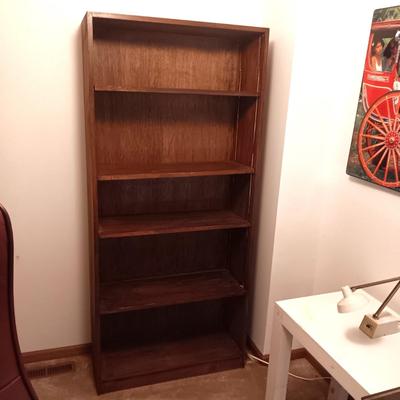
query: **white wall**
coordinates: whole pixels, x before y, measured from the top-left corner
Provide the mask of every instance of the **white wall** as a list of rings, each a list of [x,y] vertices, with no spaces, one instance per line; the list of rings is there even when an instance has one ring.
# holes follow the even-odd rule
[[[0,5],[0,41],[1,51],[0,74],[0,201],[9,209],[14,227],[16,260],[15,267],[15,296],[17,324],[22,351],[30,351],[78,344],[90,341],[89,318],[89,295],[86,186],[83,116],[80,23],[86,11],[99,11],[227,23],[265,26],[265,5],[263,0],[250,0],[246,2],[235,0],[190,2],[176,0],[164,1],[160,0],[114,1],[89,0],[61,2],[46,0],[1,0]]]
[[[289,105],[286,128],[271,270],[265,340],[261,350],[269,354],[272,310],[274,300],[337,290],[344,284],[355,284],[399,275],[398,261],[400,253],[398,242],[400,227],[399,194],[347,176],[345,172],[355,115],[373,9],[392,5],[389,1],[326,2],[322,5],[320,1],[309,0],[302,2],[296,12],[297,26]],[[383,287],[372,292],[382,298],[386,292]]]
[[[350,70],[344,65],[339,66],[337,72],[342,85],[348,89],[343,93],[339,86],[331,88],[332,97],[341,101],[326,99],[327,114],[333,113],[342,117],[328,127],[323,150],[323,172],[321,176],[322,200],[323,206],[319,229],[318,263],[314,283],[314,291],[321,292],[334,289],[348,283],[353,284],[400,276],[400,248],[399,244],[400,226],[400,193],[371,184],[348,176],[344,173],[354,121],[359,90],[373,10],[393,5],[393,1],[370,1],[363,2],[363,7],[351,6],[357,14],[357,20],[351,17],[351,11],[342,18],[342,26],[347,27],[339,32],[340,36],[338,42],[348,42],[346,54],[351,61]],[[368,290],[372,293],[382,299],[395,284],[388,285]],[[400,309],[400,296],[396,296],[391,304],[395,308]],[[340,10],[333,10],[334,15],[338,16]],[[339,51],[342,46],[336,45],[334,50]]]

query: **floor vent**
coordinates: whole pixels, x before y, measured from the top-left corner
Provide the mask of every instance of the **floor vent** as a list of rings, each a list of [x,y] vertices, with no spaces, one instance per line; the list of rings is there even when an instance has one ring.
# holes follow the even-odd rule
[[[27,368],[27,374],[30,379],[34,379],[43,378],[75,371],[75,362],[66,362],[57,364]]]

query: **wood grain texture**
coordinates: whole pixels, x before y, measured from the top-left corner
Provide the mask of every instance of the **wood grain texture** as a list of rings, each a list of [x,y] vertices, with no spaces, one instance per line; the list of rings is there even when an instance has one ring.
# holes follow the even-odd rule
[[[87,15],[94,19],[95,31],[111,31],[121,29],[126,29],[144,31],[152,31],[174,33],[187,35],[206,36],[226,37],[239,40],[253,38],[265,32],[266,28],[260,27],[235,25],[205,22],[150,17],[144,16],[135,16],[129,15],[88,12]]]
[[[166,370],[155,373],[151,373],[144,375],[135,375],[122,379],[118,379],[100,382],[97,388],[99,394],[106,393],[112,391],[120,390],[167,381],[214,373],[221,371],[245,367],[242,357],[238,356],[238,357],[227,359],[221,359],[214,361],[206,361],[203,363],[199,363],[184,367],[178,367],[175,369]],[[196,357],[195,352],[192,357]]]
[[[98,168],[98,180],[103,181],[128,180],[159,179],[164,178],[194,177],[205,176],[218,176],[229,175],[250,174],[254,172],[254,168],[232,161],[222,161],[220,162],[180,163],[140,165],[131,165],[127,166],[113,165],[100,165]]]
[[[96,141],[97,165],[126,165],[137,164],[148,165],[173,163],[206,162],[224,161],[229,160],[232,152],[235,122],[236,98],[211,96],[175,96],[154,94],[110,93],[96,93]]]
[[[255,145],[256,127],[255,121],[258,107],[258,102],[257,100],[242,98],[239,104],[237,133],[235,151],[236,149],[235,158],[237,162],[255,167],[255,153],[256,149]]]
[[[229,197],[231,185],[231,178],[228,176],[211,176],[209,177],[204,177],[173,179],[165,179],[126,181],[102,182],[99,187],[99,191],[100,207],[99,211],[101,217],[107,217],[129,215],[166,213],[174,213],[196,211],[218,210],[227,209],[229,205]]]
[[[230,269],[229,263],[230,241],[230,230],[216,230],[212,231],[150,236],[116,239],[109,239],[101,240],[100,247],[100,279],[102,283],[144,278],[165,276],[169,274],[180,274],[217,269]]]
[[[132,216],[101,218],[99,225],[99,238],[106,238],[129,237],[166,234],[185,232],[195,232],[225,229],[247,228],[251,225],[247,220],[229,211],[204,211],[202,212],[193,212],[169,214],[153,214]]]
[[[110,283],[103,284],[101,287],[101,297],[100,310],[101,314],[108,314],[159,307],[171,305],[241,296],[245,294],[244,288],[225,270],[215,270],[213,271],[201,272],[154,278]]]
[[[102,342],[104,354],[121,354],[133,352],[137,355],[135,359],[131,359],[127,362],[133,370],[139,370],[143,361],[145,371],[154,368],[158,369],[162,364],[151,365],[151,361],[155,357],[159,361],[158,355],[163,347],[180,343],[187,345],[170,354],[170,362],[176,363],[176,369],[162,369],[160,373],[153,373],[149,371],[132,380],[136,375],[126,379],[136,386],[153,382],[161,377],[167,378],[189,376],[206,370],[210,372],[226,368],[230,363],[226,364],[223,359],[206,362],[201,356],[197,357],[198,345],[197,339],[222,335],[232,344],[236,344],[234,356],[242,367],[243,361],[239,346],[230,336],[229,323],[224,316],[229,314],[230,299],[181,304],[172,306],[155,308],[131,312],[103,315],[102,320],[103,327],[102,334]],[[192,367],[182,367],[181,354],[184,350]],[[216,355],[221,351],[221,345],[214,347]],[[204,364],[197,361],[204,360]],[[212,343],[208,344],[213,347]]]
[[[200,302],[181,304],[155,308],[112,314],[103,315],[101,319],[102,323],[102,350],[106,352],[118,352],[131,349],[132,347],[155,344],[159,341],[174,341],[199,336],[211,334],[216,332],[227,331],[223,317],[226,311],[228,300],[212,300]]]
[[[240,351],[236,344],[227,334],[221,333],[212,335],[208,335],[196,337],[169,342],[161,342],[153,344],[140,346],[129,351],[104,353],[102,358],[104,374],[102,378],[107,381],[126,378],[132,376],[143,375],[201,364],[240,357]],[[134,362],[141,359],[140,363]],[[153,359],[157,359],[156,364]]]
[[[259,37],[254,38],[254,39],[244,43],[241,49],[240,59],[241,65],[241,75],[240,90],[247,91],[253,91],[258,92],[260,89],[260,62],[261,50],[259,41]]]
[[[91,13],[87,13],[81,24],[82,44],[83,79],[85,118],[86,166],[87,164],[87,193],[88,215],[89,249],[90,277],[91,326],[93,349],[93,360],[94,376],[97,387],[100,382],[100,335],[99,316],[97,308],[99,303],[99,294],[98,289],[99,285],[98,262],[98,239],[97,235],[98,227],[98,211],[96,158],[95,119],[95,112],[94,93],[92,89],[94,85],[93,74],[94,57],[93,50],[93,21]]]
[[[246,295],[228,297],[242,284],[246,288],[250,267],[254,260],[256,231],[250,227],[256,217],[255,209],[260,178],[260,147],[265,126],[265,73],[268,30],[261,28],[108,14],[88,13],[82,25],[83,39],[88,176],[89,220],[91,234],[92,294],[92,323],[96,385],[97,393],[240,366],[244,363],[247,304]],[[230,278],[208,279],[222,269]],[[158,352],[163,355],[165,369],[158,370]],[[207,346],[196,341],[208,337]],[[107,314],[100,314],[101,305]],[[175,276],[191,273],[184,278]],[[234,350],[227,343],[234,343]]]
[[[94,88],[95,92],[127,92],[138,93],[161,94],[189,94],[194,95],[217,96],[246,97],[259,97],[259,92],[255,91],[247,91],[239,90],[241,91],[219,90],[207,90],[191,89],[169,88],[151,87],[153,88],[140,88],[133,86],[127,86],[100,85],[96,84]]]
[[[143,88],[165,88],[238,91],[240,72],[237,66],[240,61],[239,43],[222,37],[216,37],[211,40],[207,37],[199,36],[178,35],[173,33],[146,32],[127,30],[112,30],[114,31],[98,32],[95,37],[94,48],[96,62],[94,68],[95,85],[104,86],[109,85],[113,86]]]

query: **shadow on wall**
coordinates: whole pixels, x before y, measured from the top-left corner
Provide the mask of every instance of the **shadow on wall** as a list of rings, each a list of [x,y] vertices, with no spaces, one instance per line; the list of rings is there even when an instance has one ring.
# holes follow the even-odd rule
[[[284,136],[286,115],[282,115],[285,121],[277,121],[276,125],[282,125],[284,129],[268,129],[262,138],[262,142],[260,146],[262,152],[259,173],[260,186],[261,190],[255,194],[254,201],[254,228],[256,240],[252,252],[254,258],[250,263],[251,272],[248,275],[253,277],[253,281],[249,283],[250,287],[249,306],[250,318],[249,323],[251,327],[258,326],[266,326],[266,312],[262,316],[264,321],[254,321],[254,318],[260,318],[260,315],[254,315],[259,311],[255,308],[260,302],[260,297],[262,294],[265,304],[264,308],[266,311],[269,294],[268,289],[270,285],[272,260],[278,201],[284,142]],[[270,97],[272,83],[272,79],[275,51],[275,43],[270,41],[269,43],[266,80],[265,84],[266,90],[266,99],[265,103],[266,117],[265,130],[269,121],[279,116],[272,115],[271,108],[275,100]],[[256,280],[264,276],[268,277],[262,281],[263,291],[261,294],[257,286]],[[260,251],[269,258],[260,257]],[[261,266],[260,259],[262,259],[263,264]],[[268,154],[273,155],[272,159]],[[260,230],[262,225],[264,230]]]
[[[372,188],[379,191],[392,195],[399,197],[400,196],[400,192],[396,191],[392,189],[381,186],[369,181],[354,177],[350,176],[348,176],[348,178],[351,182],[368,187]]]

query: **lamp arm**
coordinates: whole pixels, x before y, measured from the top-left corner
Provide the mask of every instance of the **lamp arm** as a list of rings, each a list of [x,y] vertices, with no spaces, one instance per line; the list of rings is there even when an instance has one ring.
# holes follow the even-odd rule
[[[375,319],[379,319],[380,315],[384,309],[391,300],[395,294],[400,288],[400,281],[399,281],[394,288],[383,302],[382,304],[377,311],[373,314],[373,318]]]
[[[351,287],[351,290],[354,291],[358,289],[360,289],[378,285],[388,283],[395,281],[400,281],[400,276],[398,277],[392,278],[379,281],[372,282],[370,283],[362,284],[354,286]]]

